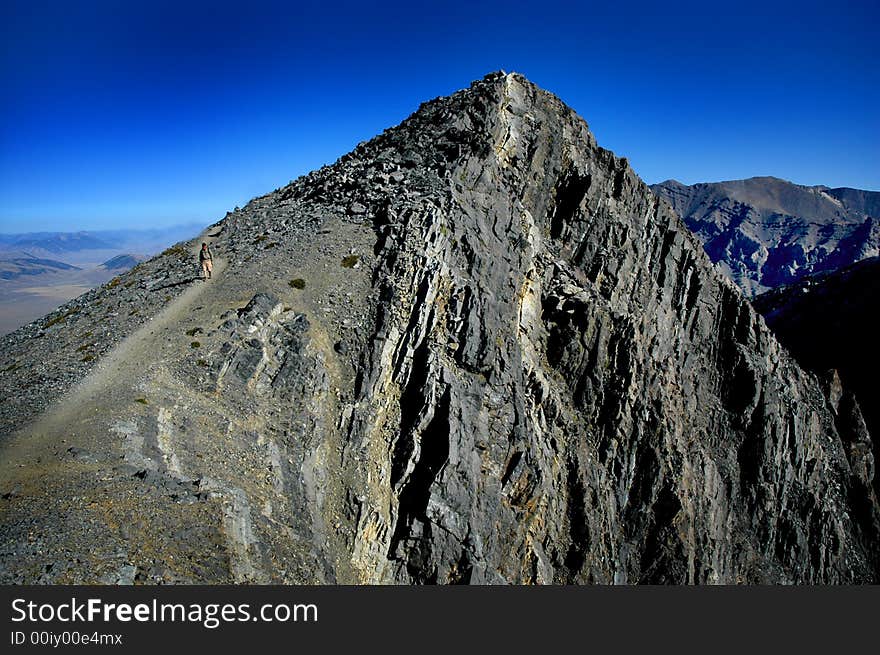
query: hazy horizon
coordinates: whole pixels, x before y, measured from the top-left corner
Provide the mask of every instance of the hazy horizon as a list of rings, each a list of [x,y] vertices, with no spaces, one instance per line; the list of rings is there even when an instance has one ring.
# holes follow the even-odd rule
[[[200,221],[187,221],[189,222],[170,223],[166,225],[101,227],[96,228],[88,227],[79,228],[72,224],[66,229],[52,229],[16,230],[10,229],[4,224],[0,222],[0,236],[35,235],[70,234],[85,233],[92,234],[126,232],[138,233],[162,232],[200,228],[201,230],[207,227],[212,223]]]

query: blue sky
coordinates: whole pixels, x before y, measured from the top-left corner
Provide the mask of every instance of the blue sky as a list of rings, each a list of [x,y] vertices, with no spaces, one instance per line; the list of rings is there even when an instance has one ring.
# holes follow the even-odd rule
[[[216,221],[228,210],[339,157],[360,142],[407,117],[424,100],[455,91],[492,70],[517,71],[561,97],[587,120],[602,145],[627,158],[648,183],[672,177],[688,183],[773,174],[800,183],[880,189],[880,2],[718,3],[544,2],[293,2],[51,2],[6,0],[0,9],[0,228],[1,232],[159,225]]]

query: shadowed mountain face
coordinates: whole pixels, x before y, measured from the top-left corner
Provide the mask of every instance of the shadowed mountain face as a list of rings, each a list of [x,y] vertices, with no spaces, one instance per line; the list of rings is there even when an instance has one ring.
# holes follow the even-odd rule
[[[812,276],[793,285],[768,292],[757,297],[754,303],[778,338],[794,355],[803,366],[825,377],[832,368],[836,371],[826,384],[839,384],[832,379],[838,374],[843,387],[839,392],[845,404],[852,404],[847,395],[852,393],[864,416],[864,423],[870,435],[880,435],[880,406],[878,400],[876,375],[880,367],[880,347],[877,330],[880,313],[880,258],[875,257],[855,264],[835,273]],[[854,427],[848,432],[858,435],[860,419],[853,419]],[[873,462],[880,460],[880,452],[874,443]],[[851,440],[859,442],[857,436],[852,436]],[[875,489],[878,481],[875,476]]]
[[[337,161],[231,213],[200,239],[174,248],[0,342],[0,393],[11,399],[0,415],[3,428],[0,578],[4,581],[215,582],[577,583],[858,582],[877,580],[878,505],[860,456],[839,433],[832,401],[815,376],[799,367],[734,285],[719,273],[675,212],[638,179],[626,161],[599,147],[583,121],[555,97],[517,75],[493,74],[459,93],[424,104],[413,116]],[[217,275],[210,282],[194,282],[195,253],[203,237],[211,242]]]
[[[672,180],[652,186],[653,192],[669,201],[703,242],[710,258],[750,296],[781,285],[789,284],[813,273],[835,270],[865,258],[880,255],[880,193],[847,188],[805,187],[772,177],[757,177],[738,181],[684,185]]]
[[[880,192],[860,190],[843,187],[844,188],[824,188],[825,192],[832,197],[840,201],[848,211],[857,212],[874,217],[880,216]]]
[[[118,272],[127,270],[135,266],[140,262],[144,261],[145,257],[138,255],[125,254],[121,255],[118,255],[104,262],[100,267],[105,270]]]

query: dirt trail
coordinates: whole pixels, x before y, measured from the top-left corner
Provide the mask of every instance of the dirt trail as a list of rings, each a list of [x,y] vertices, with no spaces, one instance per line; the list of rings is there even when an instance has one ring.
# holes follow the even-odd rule
[[[345,560],[345,488],[339,476],[322,474],[326,467],[338,471],[344,445],[340,427],[342,387],[355,381],[351,370],[341,368],[336,343],[347,337],[340,323],[351,320],[350,299],[368,295],[365,277],[360,288],[351,285],[352,271],[339,263],[352,248],[353,238],[343,225],[338,231],[293,241],[293,252],[257,240],[255,248],[225,251],[224,242],[216,244],[214,280],[192,281],[177,268],[172,282],[180,296],[163,301],[161,312],[115,303],[119,315],[138,309],[151,318],[131,332],[117,334],[119,341],[72,389],[0,443],[0,542],[0,582],[101,583],[307,583],[354,579]],[[266,317],[241,313],[261,293],[277,302]],[[206,233],[183,252],[173,252],[175,265],[196,263],[197,247],[210,239]],[[371,246],[372,233],[357,226],[358,250],[365,253]],[[334,569],[314,561],[314,552],[331,552]],[[305,289],[294,288],[290,281],[299,277],[309,280]],[[159,270],[142,279],[167,283]],[[254,274],[243,276],[237,271],[249,264]],[[64,346],[77,348],[82,338]]]
[[[0,483],[8,483],[12,478],[21,479],[23,474],[39,474],[39,468],[32,465],[42,461],[42,455],[57,451],[60,446],[81,445],[82,428],[99,421],[104,413],[120,401],[130,403],[137,393],[138,384],[162,358],[161,354],[172,348],[178,349],[179,334],[172,332],[172,328],[185,312],[191,309],[196,301],[213,292],[221,278],[227,261],[215,254],[213,280],[197,280],[158,314],[117,345],[97,364],[93,370],[57,402],[28,425],[17,431],[2,447],[2,455],[6,463],[0,470]],[[196,259],[201,242],[211,243],[215,240],[206,233],[195,239],[191,252]]]

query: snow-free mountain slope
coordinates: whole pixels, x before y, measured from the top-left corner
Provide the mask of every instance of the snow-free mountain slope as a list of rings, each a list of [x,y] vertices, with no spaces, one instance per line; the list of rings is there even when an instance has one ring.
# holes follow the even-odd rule
[[[653,192],[669,201],[703,242],[711,259],[750,296],[796,281],[813,273],[833,271],[865,258],[880,255],[880,193],[846,188],[808,187],[771,177],[756,177],[743,180],[687,185],[671,180],[652,186]]]
[[[671,207],[654,196],[623,159],[599,147],[583,121],[557,98],[516,75],[498,72],[449,97],[425,103],[414,115],[342,158],[229,214],[206,235],[225,267],[210,283],[192,280],[198,240],[176,247],[0,342],[0,392],[17,394],[0,417],[15,432],[3,438],[0,577],[6,581],[497,583],[845,583],[877,580],[878,507],[870,482],[857,474],[824,388],[787,353],[737,288],[721,275]]]

